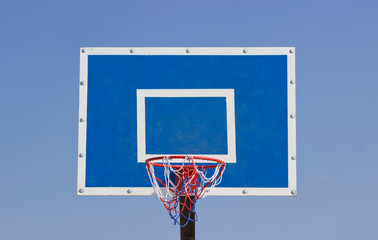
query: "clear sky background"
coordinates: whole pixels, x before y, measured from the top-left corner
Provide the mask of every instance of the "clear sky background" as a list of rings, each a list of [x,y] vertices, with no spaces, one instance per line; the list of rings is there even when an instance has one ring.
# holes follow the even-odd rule
[[[290,1],[249,1],[245,0],[219,1],[165,1],[126,0],[120,1],[18,1],[2,0],[0,4],[0,239],[8,240],[21,239],[179,239],[179,227],[173,225],[162,204],[154,197],[80,197],[76,196],[79,71],[79,47],[248,47],[296,47],[297,91],[297,143],[298,197],[209,197],[198,202],[199,220],[196,225],[197,239],[378,239],[377,221],[378,217],[378,60],[378,1]]]

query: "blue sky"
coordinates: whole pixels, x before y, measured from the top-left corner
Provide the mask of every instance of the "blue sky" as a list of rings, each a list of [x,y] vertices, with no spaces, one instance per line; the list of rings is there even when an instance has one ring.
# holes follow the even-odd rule
[[[159,200],[149,197],[76,197],[79,53],[79,47],[158,47],[162,46],[181,47],[244,47],[267,47],[296,46],[297,98],[298,197],[211,197],[201,200],[197,207],[200,219],[196,224],[197,239],[377,239],[378,195],[378,127],[378,76],[377,64],[378,46],[378,3],[373,1],[130,1],[7,1],[0,2],[0,239],[151,239],[178,239],[179,228],[173,225]]]

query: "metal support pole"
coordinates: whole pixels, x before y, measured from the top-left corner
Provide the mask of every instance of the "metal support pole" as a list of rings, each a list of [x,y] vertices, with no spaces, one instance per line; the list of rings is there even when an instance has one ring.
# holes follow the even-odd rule
[[[195,221],[189,221],[185,227],[180,227],[180,234],[181,240],[195,240]],[[183,216],[180,216],[180,224],[185,224],[187,221],[186,217],[187,218],[191,219],[195,219],[194,213],[189,212],[189,209],[187,208],[181,209],[183,208],[183,204],[180,204],[180,212],[182,209],[183,213]],[[185,196],[180,196],[180,203],[184,203],[185,201]],[[193,199],[193,197],[189,197],[191,198],[192,201]],[[188,215],[191,214],[191,216]]]

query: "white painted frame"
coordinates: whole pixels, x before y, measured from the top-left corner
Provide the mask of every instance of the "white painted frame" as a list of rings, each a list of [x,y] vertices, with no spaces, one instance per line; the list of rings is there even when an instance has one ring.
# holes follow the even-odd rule
[[[215,188],[208,194],[212,196],[296,196],[297,192],[296,161],[296,104],[295,87],[296,83],[295,66],[295,48],[291,47],[255,48],[250,47],[242,48],[143,48],[126,48],[80,48],[80,66],[79,115],[78,138],[78,187],[77,189],[78,195],[111,195],[126,196],[124,195],[138,196],[155,195],[152,187],[86,187],[85,181],[86,155],[86,136],[87,126],[86,122],[87,114],[87,96],[88,74],[88,55],[287,55],[287,75],[288,111],[287,115],[288,119],[288,188]]]
[[[235,127],[235,118],[234,89],[137,89],[137,132],[138,154],[138,162],[143,163],[149,158],[165,155],[186,155],[187,153],[152,154],[146,154],[146,136],[145,131],[146,127],[145,110],[145,97],[168,97],[172,98],[187,97],[226,97],[226,109],[227,131],[227,146],[228,154],[224,154],[220,155],[216,154],[198,154],[202,156],[216,158],[224,161],[227,163],[236,163],[236,150]]]

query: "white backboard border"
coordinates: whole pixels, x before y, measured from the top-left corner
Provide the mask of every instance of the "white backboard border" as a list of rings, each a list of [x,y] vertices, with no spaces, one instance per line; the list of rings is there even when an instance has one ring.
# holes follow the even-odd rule
[[[86,167],[86,157],[87,105],[88,76],[88,55],[287,55],[287,81],[288,103],[288,187],[284,188],[215,188],[208,194],[211,196],[297,196],[297,186],[296,163],[297,159],[296,152],[296,108],[295,87],[296,83],[295,68],[295,47],[254,48],[250,47],[242,48],[215,48],[199,47],[188,48],[184,47],[178,48],[132,48],[128,47],[122,48],[95,48],[87,47],[80,49],[80,67],[79,90],[79,110],[78,133],[78,168],[77,191],[78,195],[117,196],[149,196],[155,195],[152,187],[86,187],[85,181]]]

